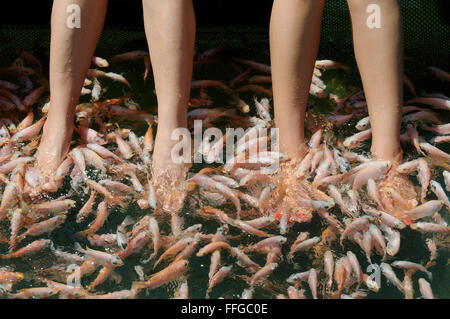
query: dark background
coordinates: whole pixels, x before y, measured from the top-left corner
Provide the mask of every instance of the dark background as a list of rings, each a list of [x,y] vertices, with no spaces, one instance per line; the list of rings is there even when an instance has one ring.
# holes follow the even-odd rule
[[[200,50],[220,45],[239,50],[241,56],[262,61],[268,62],[268,30],[273,0],[193,0],[195,7],[198,28],[197,41]],[[405,56],[414,57],[425,64],[438,65],[445,69],[450,69],[450,0],[398,0],[401,5],[404,25],[405,45]],[[10,59],[17,48],[37,53],[45,60],[49,53],[50,37],[50,19],[53,0],[1,0],[0,8],[0,61]],[[126,50],[145,48],[146,42],[143,25],[142,0],[109,0],[109,8],[106,20],[106,27],[98,46],[97,53],[101,56],[110,56]],[[351,24],[346,0],[326,0],[321,39],[320,57],[332,58],[348,63],[354,63],[353,46]]]
[[[261,26],[268,25],[272,6],[273,0],[194,0],[198,25],[200,27],[223,26],[232,25],[255,26]],[[0,10],[0,25],[34,25],[38,26],[49,25],[51,11],[53,0],[48,0],[18,1],[2,0]],[[110,0],[108,13],[106,23],[107,26],[132,27],[143,27],[142,12],[142,0]]]
[[[231,25],[248,26],[268,26],[273,0],[194,0],[198,25],[200,27],[225,26]],[[0,25],[31,25],[40,26],[49,25],[52,4],[52,0],[15,1],[7,0],[2,0],[0,10]],[[131,27],[143,27],[142,14],[142,0],[109,0],[109,9],[106,24],[108,26]],[[448,25],[450,25],[450,0],[421,0],[425,3],[430,2],[436,2],[439,6],[442,20]]]

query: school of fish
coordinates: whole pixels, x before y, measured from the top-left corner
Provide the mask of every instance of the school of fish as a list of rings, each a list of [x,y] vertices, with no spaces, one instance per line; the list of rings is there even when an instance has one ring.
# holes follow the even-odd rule
[[[157,115],[142,110],[132,99],[132,93],[111,100],[101,97],[109,80],[119,82],[131,93],[132,86],[123,75],[100,70],[121,63],[143,63],[145,67],[144,81],[151,77],[151,61],[147,51],[132,51],[107,59],[94,57],[81,93],[91,101],[76,107],[76,127],[70,151],[50,181],[44,181],[35,165],[35,155],[49,106],[48,84],[41,62],[30,53],[23,51],[7,66],[0,69],[0,177],[1,193],[0,216],[0,295],[4,298],[50,298],[126,299],[152,296],[152,291],[166,285],[174,286],[172,298],[190,299],[190,275],[195,259],[205,264],[205,298],[231,297],[214,294],[218,285],[239,281],[245,288],[235,298],[269,297],[298,299],[311,298],[364,298],[383,289],[365,266],[378,263],[383,278],[406,298],[434,298],[431,267],[436,263],[439,247],[433,235],[447,236],[450,230],[446,222],[450,201],[450,155],[443,150],[450,137],[450,124],[443,121],[450,110],[450,98],[440,93],[416,95],[414,84],[405,76],[405,85],[413,98],[404,103],[401,142],[412,150],[401,165],[395,166],[390,161],[374,161],[359,146],[372,138],[366,100],[362,91],[341,98],[329,91],[321,74],[325,72],[346,72],[350,67],[331,60],[317,60],[310,92],[313,99],[329,99],[334,106],[333,113],[326,114],[314,113],[314,102],[309,103],[306,125],[309,136],[309,151],[302,161],[293,165],[284,154],[271,150],[271,135],[248,140],[251,132],[272,127],[270,65],[234,58],[224,61],[221,57],[225,47],[218,47],[196,54],[195,67],[226,63],[235,76],[230,82],[194,79],[189,107],[189,126],[196,120],[203,120],[203,127],[243,127],[247,132],[236,144],[235,157],[220,165],[209,165],[196,171],[191,170],[180,192],[165,189],[164,199],[181,201],[181,205],[161,206],[156,185],[152,184],[151,164]],[[419,233],[429,252],[429,260],[396,259],[402,247],[402,233],[408,230]],[[226,138],[218,141],[204,140],[199,151],[212,164],[226,147]],[[31,278],[15,267],[19,262],[31,265],[45,259],[52,269],[37,269]],[[68,226],[74,231],[66,239],[71,245],[57,246],[51,235]],[[450,75],[437,67],[429,67],[429,76],[437,78],[445,85],[450,85]],[[120,268],[131,264],[135,274],[126,288],[121,284]],[[215,90],[229,97],[230,108],[217,108],[211,94]],[[406,177],[418,182],[420,189],[412,195],[397,182]],[[351,136],[337,136],[336,129],[356,122]],[[281,161],[281,174],[268,173],[260,168]],[[281,268],[292,270],[276,275],[284,280],[273,283],[272,275]],[[104,283],[120,288],[105,293]],[[249,159],[249,151],[255,147],[258,153]],[[242,93],[253,95],[254,99],[243,98]],[[312,222],[321,226],[308,228]],[[418,132],[430,134],[423,138]]]

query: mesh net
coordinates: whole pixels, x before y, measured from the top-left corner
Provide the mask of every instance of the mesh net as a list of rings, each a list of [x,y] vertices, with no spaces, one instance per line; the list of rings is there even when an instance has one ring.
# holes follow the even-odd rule
[[[426,0],[400,0],[403,16],[405,35],[405,55],[417,57],[430,64],[437,64],[444,68],[449,65],[450,43],[450,23],[444,13],[445,2]],[[257,27],[239,26],[199,28],[197,42],[200,49],[210,48],[217,45],[224,44],[233,49],[240,50],[240,56],[245,55],[247,51],[252,59],[268,60],[268,20],[265,27]],[[345,62],[353,62],[351,24],[346,0],[330,0],[326,2],[325,8],[320,56],[338,59]],[[49,54],[50,32],[48,27],[21,26],[0,26],[0,55],[2,59],[1,64],[10,62],[4,60],[9,55],[14,56],[14,52],[18,49],[24,49],[32,52],[39,57],[46,58]],[[144,32],[142,28],[120,28],[107,26],[99,43],[97,50],[98,55],[107,57],[131,49],[141,49],[146,47],[146,41]]]

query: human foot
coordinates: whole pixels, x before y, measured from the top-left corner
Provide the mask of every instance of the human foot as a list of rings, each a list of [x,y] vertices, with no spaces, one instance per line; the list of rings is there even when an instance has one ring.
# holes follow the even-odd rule
[[[312,201],[328,201],[332,200],[326,194],[314,187],[311,182],[304,178],[299,178],[296,176],[297,168],[302,158],[293,159],[281,164],[279,170],[273,177],[273,183],[275,186],[269,206],[270,208],[266,210],[275,216],[275,218],[280,221],[280,233],[283,234],[287,232],[287,228],[295,222],[299,223],[310,222],[312,217],[312,213],[316,209],[309,205]]]
[[[51,181],[57,169],[66,156],[69,150],[74,127],[73,123],[61,124],[61,122],[54,120],[47,120],[44,126],[40,145],[36,153],[36,165],[46,181]]]
[[[392,215],[399,217],[403,216],[403,211],[412,209],[418,204],[417,199],[417,194],[412,183],[405,174],[402,174],[397,171],[397,167],[401,164],[404,152],[400,151],[395,156],[391,156],[390,160],[392,164],[390,171],[387,174],[382,180],[378,182],[378,187],[381,199],[385,210]]]
[[[174,158],[173,152],[178,143],[177,141],[173,141],[166,131],[159,131],[155,141],[155,147],[152,158],[152,182],[154,187],[157,200],[159,204],[158,207],[164,211],[178,213],[182,208],[184,203],[184,199],[186,195],[186,188],[185,181],[187,173],[190,167],[190,163],[179,163],[176,158]],[[191,159],[193,155],[189,154],[189,159]]]

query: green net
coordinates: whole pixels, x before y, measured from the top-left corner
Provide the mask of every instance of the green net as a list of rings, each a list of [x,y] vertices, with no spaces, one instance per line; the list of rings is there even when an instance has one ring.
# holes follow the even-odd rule
[[[450,43],[450,26],[445,24],[444,18],[437,2],[420,0],[400,0],[402,9],[405,33],[405,55],[416,57],[430,64],[437,64],[444,68],[449,65]],[[197,39],[199,49],[210,48],[214,46],[224,44],[233,49],[241,51],[241,55],[250,54],[253,59],[268,60],[268,20],[265,27],[257,27],[239,26],[199,28]],[[353,62],[351,24],[346,0],[328,0],[325,7],[320,55],[324,57],[338,59],[345,62]],[[14,52],[18,49],[25,49],[43,58],[49,57],[50,30],[45,27],[21,26],[1,26],[0,31],[0,55],[2,59],[1,64],[9,63],[6,59],[8,55],[14,56]],[[141,49],[146,47],[145,35],[143,29],[138,29],[106,27],[98,46],[97,54],[106,57],[132,49]]]

